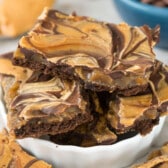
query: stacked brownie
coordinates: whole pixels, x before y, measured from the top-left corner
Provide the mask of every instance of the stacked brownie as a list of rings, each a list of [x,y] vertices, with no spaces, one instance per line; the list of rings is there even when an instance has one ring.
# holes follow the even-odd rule
[[[52,141],[62,144],[70,144],[82,146],[90,146],[104,144],[112,144],[125,137],[126,138],[139,133],[145,135],[150,132],[155,125],[159,123],[159,117],[168,113],[168,94],[164,94],[168,91],[168,67],[156,59],[153,49],[159,38],[159,26],[152,30],[148,26],[136,27],[132,27],[124,23],[118,25],[104,22],[99,22],[91,18],[65,14],[55,10],[45,9],[34,28],[25,36],[20,39],[17,51],[0,57],[0,63],[8,66],[0,67],[1,78],[1,82],[4,89],[4,97],[8,111],[8,124],[10,131],[16,138],[33,137],[39,137],[43,135],[50,135]]]

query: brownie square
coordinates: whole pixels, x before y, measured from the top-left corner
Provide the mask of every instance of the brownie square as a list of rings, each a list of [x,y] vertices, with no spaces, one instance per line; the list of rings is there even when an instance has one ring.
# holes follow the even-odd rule
[[[3,86],[9,85],[11,87],[4,87],[4,89],[8,111],[8,125],[10,129],[10,132],[18,138],[31,137],[38,137],[42,135],[51,134],[55,134],[67,132],[76,128],[77,126],[89,121],[93,118],[90,113],[90,107],[87,95],[77,82],[73,81],[66,80],[62,80],[57,77],[52,77],[49,75],[45,75],[38,72],[32,72],[27,74],[28,70],[24,68],[14,66],[11,64],[11,60],[6,57],[0,57],[0,64],[5,61],[8,62],[8,66],[6,70],[10,69],[15,68],[14,72],[10,71],[10,76],[8,71],[6,71],[6,75],[3,73],[1,82],[3,83]],[[25,73],[24,77],[20,78],[18,75],[16,79],[16,72],[20,74]],[[1,74],[4,70],[0,68]]]
[[[50,9],[46,9],[39,18],[38,22],[28,34],[20,39],[18,47],[13,58],[13,64],[28,67],[34,70],[39,70],[48,74],[57,75],[65,79],[73,79],[81,82],[82,85],[87,89],[98,91],[108,91],[112,92],[115,90],[125,90],[133,88],[137,93],[147,87],[149,77],[153,69],[155,56],[152,50],[154,45],[157,43],[159,36],[159,28],[157,27],[153,30],[146,26],[138,27],[132,27],[124,23],[116,25],[111,23],[99,22],[91,18],[74,15],[67,15],[58,11]]]

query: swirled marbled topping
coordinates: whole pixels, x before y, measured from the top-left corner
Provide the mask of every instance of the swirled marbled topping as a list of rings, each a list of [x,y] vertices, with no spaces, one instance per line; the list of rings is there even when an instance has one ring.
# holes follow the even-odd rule
[[[126,89],[134,87],[147,85],[147,81],[149,78],[154,61],[155,55],[152,50],[153,47],[158,40],[159,28],[152,30],[148,26],[138,27],[131,27],[124,23],[117,25],[97,21],[90,18],[73,15],[67,15],[54,10],[45,10],[39,18],[39,20],[32,31],[31,30],[27,36],[24,36],[20,39],[19,46],[14,55],[14,62],[16,65],[20,65],[35,69],[45,70],[46,73],[56,74],[62,76],[60,77],[69,78],[80,79],[85,86],[87,88],[100,91],[102,90],[113,91],[116,89]]]

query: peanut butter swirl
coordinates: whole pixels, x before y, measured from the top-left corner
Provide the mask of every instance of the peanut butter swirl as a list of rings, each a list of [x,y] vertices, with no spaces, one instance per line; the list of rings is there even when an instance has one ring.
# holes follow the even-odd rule
[[[38,167],[43,168],[51,168],[52,166],[41,160],[39,160],[36,158],[26,153],[12,138],[13,137],[9,137],[6,131],[4,131],[0,133],[0,167],[3,168],[34,168]]]
[[[117,25],[103,22],[99,22],[91,18],[64,14],[55,10],[51,10],[45,9],[40,17],[38,22],[33,29],[28,35],[21,38],[19,42],[19,46],[14,55],[14,62],[16,65],[20,65],[35,69],[45,69],[45,72],[60,75],[63,77],[69,78],[80,79],[86,88],[99,91],[104,90],[113,91],[116,89],[127,89],[133,87],[146,85],[153,66],[155,56],[152,50],[158,39],[159,29],[158,27],[153,30],[146,26],[140,27],[131,27],[124,23]]]

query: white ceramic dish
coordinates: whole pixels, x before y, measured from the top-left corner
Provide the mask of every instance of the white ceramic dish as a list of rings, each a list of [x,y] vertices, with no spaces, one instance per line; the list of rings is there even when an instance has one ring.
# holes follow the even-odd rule
[[[152,145],[154,145],[161,132],[165,121],[165,117],[161,119],[159,125],[155,127],[151,133],[144,137],[137,135],[134,137],[119,142],[113,145],[101,146],[97,146],[85,148],[73,146],[68,146],[58,145],[48,141],[49,140],[45,140],[33,138],[26,138],[18,141],[21,145],[24,148],[28,151],[33,154],[37,157],[46,161],[47,161],[57,168],[121,168],[126,167],[135,162],[139,158],[145,155]],[[0,128],[6,127],[6,112],[3,104],[1,100],[0,105]]]

